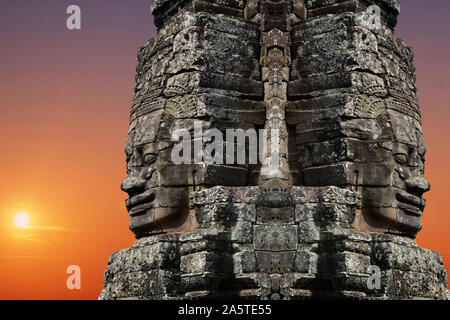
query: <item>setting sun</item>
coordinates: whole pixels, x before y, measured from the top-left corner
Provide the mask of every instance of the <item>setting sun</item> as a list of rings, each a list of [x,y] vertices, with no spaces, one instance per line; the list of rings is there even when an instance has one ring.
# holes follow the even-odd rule
[[[16,227],[21,228],[28,228],[28,223],[29,225],[30,220],[27,214],[23,213],[18,213],[14,218],[14,220]]]

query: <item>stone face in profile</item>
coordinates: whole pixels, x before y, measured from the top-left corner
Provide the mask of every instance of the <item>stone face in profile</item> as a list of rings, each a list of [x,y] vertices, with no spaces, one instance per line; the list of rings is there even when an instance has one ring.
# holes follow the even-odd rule
[[[424,159],[426,150],[420,123],[420,113],[412,108],[400,111],[396,102],[405,104],[407,99],[417,104],[416,90],[408,89],[403,92],[401,97],[389,97],[395,88],[385,86],[384,83],[391,83],[392,77],[380,72],[379,76],[357,72],[350,72],[347,79],[336,82],[349,87],[344,89],[334,89],[331,96],[329,91],[308,101],[291,102],[292,108],[288,111],[292,116],[296,114],[304,118],[296,127],[298,146],[304,185],[321,186],[332,184],[348,188],[360,194],[361,200],[359,207],[360,212],[355,222],[355,227],[362,231],[379,232],[398,234],[414,238],[421,228],[421,217],[425,203],[422,196],[430,187],[424,176]],[[313,110],[313,102],[321,103],[326,102],[325,109]],[[338,117],[329,117],[326,113],[343,113]],[[297,80],[294,85],[298,86],[303,80]],[[386,65],[392,62],[380,59]],[[347,77],[342,73],[342,80]]]
[[[181,231],[190,224],[189,217],[189,192],[188,187],[167,185],[161,177],[164,172],[165,159],[170,155],[170,148],[164,142],[164,127],[169,125],[171,117],[166,117],[162,110],[154,113],[146,114],[135,119],[131,124],[126,146],[127,166],[128,177],[122,182],[122,190],[128,193],[129,197],[125,203],[130,215],[130,228],[137,237],[165,232]]]
[[[393,139],[391,144],[386,144],[389,157],[386,163],[392,165],[388,186],[380,188],[368,187],[363,194],[363,212],[366,223],[376,230],[384,225],[390,226],[387,232],[403,234],[414,238],[421,228],[421,218],[425,205],[422,195],[431,188],[428,182],[423,176],[424,172],[424,161],[426,150],[420,123],[412,117],[403,114],[396,111],[389,111],[389,124],[393,130]],[[390,205],[390,207],[382,207],[382,204]]]
[[[128,175],[121,187],[129,195],[126,204],[130,217],[130,227],[137,239],[133,247],[114,253],[110,258],[101,299],[154,299],[235,298],[272,299],[340,298],[375,299],[445,299],[447,275],[439,254],[418,247],[414,240],[420,230],[425,201],[422,195],[431,188],[423,176],[426,149],[422,132],[411,49],[393,34],[400,5],[394,0],[378,0],[376,9],[371,1],[308,0],[192,1],[176,2],[162,0],[151,2],[158,35],[140,50],[126,151]],[[202,139],[198,132],[214,131],[217,137],[229,137],[225,132],[231,129],[247,132],[269,132],[265,137],[251,140],[266,141],[271,152],[267,162],[244,161],[234,152],[227,160],[214,163],[198,155],[198,150],[211,150],[212,141]],[[174,161],[173,152],[178,152],[173,133],[182,131],[190,146],[186,159],[198,159],[190,163]],[[378,270],[377,286],[369,286],[372,270]],[[224,143],[234,147],[243,144],[234,138]],[[246,142],[245,148],[249,153],[255,147]]]

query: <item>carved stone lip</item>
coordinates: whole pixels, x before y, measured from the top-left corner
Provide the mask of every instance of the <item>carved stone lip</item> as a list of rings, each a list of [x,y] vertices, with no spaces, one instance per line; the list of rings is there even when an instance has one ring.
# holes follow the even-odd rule
[[[425,205],[425,200],[420,197],[407,192],[403,190],[399,190],[396,195],[399,202],[398,203],[398,207],[411,215],[419,217],[422,215]]]
[[[420,197],[416,195],[410,193],[403,190],[399,190],[397,193],[397,199],[402,202],[414,205],[418,207],[423,209],[425,205],[425,200]]]
[[[150,188],[142,193],[137,195],[131,196],[126,201],[126,206],[128,210],[130,213],[140,207],[142,206],[140,205],[150,204],[154,201],[155,197],[154,193]]]
[[[146,203],[138,205],[129,209],[129,215],[131,216],[135,216],[140,215],[153,208],[153,202],[149,202],[151,203]]]

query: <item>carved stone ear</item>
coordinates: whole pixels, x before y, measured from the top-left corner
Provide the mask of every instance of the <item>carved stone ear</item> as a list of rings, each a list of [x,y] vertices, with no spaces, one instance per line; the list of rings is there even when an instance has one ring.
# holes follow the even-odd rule
[[[257,13],[258,9],[258,0],[249,0],[246,5],[245,9],[244,10],[244,19],[249,20],[253,18]]]
[[[298,18],[302,20],[306,20],[307,16],[307,10],[305,5],[304,0],[294,0],[293,3],[294,9],[294,13]]]

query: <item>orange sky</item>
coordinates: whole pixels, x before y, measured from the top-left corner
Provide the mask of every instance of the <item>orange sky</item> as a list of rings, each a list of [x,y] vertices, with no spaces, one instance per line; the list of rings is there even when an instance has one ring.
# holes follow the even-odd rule
[[[0,175],[0,299],[96,299],[102,288],[102,280],[109,253],[133,244],[133,237],[128,228],[128,217],[124,204],[125,194],[120,191],[120,183],[125,177],[125,157],[123,151],[125,143],[138,47],[155,34],[147,0],[119,1],[76,1],[82,9],[83,23],[81,31],[68,31],[65,27],[65,9],[72,1],[52,0],[32,4],[24,0],[16,0],[0,6],[0,35],[2,42],[0,53]],[[428,151],[425,174],[432,184],[432,191],[426,194],[428,202],[423,221],[424,227],[418,238],[419,245],[441,252],[447,267],[450,271],[450,217],[449,212],[450,150],[449,65],[449,0],[433,0],[434,8],[430,9],[420,0],[403,1],[403,10],[397,31],[415,50],[419,92],[423,115],[423,124]],[[66,290],[66,268],[70,265],[80,265],[82,273],[82,289],[77,291]],[[29,212],[31,229],[22,231],[14,227],[13,216],[20,211]]]

